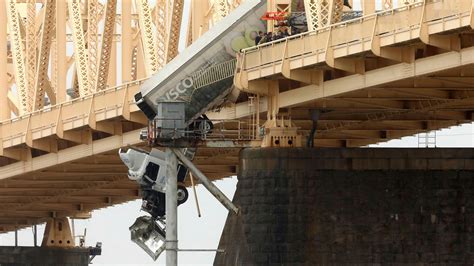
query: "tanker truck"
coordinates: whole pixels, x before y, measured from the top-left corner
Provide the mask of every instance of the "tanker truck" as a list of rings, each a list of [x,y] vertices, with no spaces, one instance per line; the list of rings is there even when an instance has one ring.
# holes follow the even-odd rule
[[[149,120],[149,128],[140,134],[142,139],[151,139],[150,135],[153,131],[153,139],[165,140],[165,142],[153,143],[152,146],[166,146],[166,140],[173,140],[183,136],[180,132],[189,131],[194,132],[196,127],[209,130],[212,126],[205,116],[205,112],[222,104],[228,100],[228,96],[233,89],[233,80],[236,64],[235,55],[242,49],[253,46],[259,31],[264,30],[265,26],[260,19],[266,10],[266,1],[254,0],[248,0],[243,3],[215,25],[159,71],[143,83],[138,93],[134,96],[137,105],[143,112]],[[165,163],[163,152],[155,148],[151,152],[130,148],[119,150],[119,156],[129,169],[129,178],[139,183],[144,196],[144,207],[152,204],[153,208],[142,208],[156,218],[164,216],[164,199],[158,204],[155,199],[163,199],[160,193],[164,193],[164,185],[165,181],[163,171]],[[178,164],[178,181],[182,183],[187,173],[184,166]],[[183,153],[192,161],[196,149],[192,147],[183,147]],[[180,186],[180,193],[184,195],[184,201],[188,196],[184,187]]]
[[[207,131],[212,129],[212,125],[205,115],[208,110],[218,107],[229,100],[229,96],[234,89],[233,84],[233,78],[236,66],[236,54],[242,49],[253,46],[259,31],[265,31],[265,26],[260,19],[266,10],[266,0],[247,0],[211,28],[158,72],[144,82],[139,91],[134,97],[137,105],[149,120],[149,128],[141,133],[141,138],[150,140],[150,133],[153,132],[153,139],[165,140],[159,143],[152,143],[152,146],[165,146],[172,141],[185,135],[178,132],[196,132],[196,128]],[[164,171],[167,165],[163,151],[153,147],[151,151],[134,148],[126,148],[119,151],[120,158],[129,169],[128,174],[129,178],[138,182],[143,201],[142,210],[152,215],[139,217],[130,228],[132,240],[142,248],[155,260],[164,250],[165,228],[165,188],[166,178],[177,178],[179,183],[183,183],[188,171],[182,164],[178,164],[177,177],[166,177]],[[178,204],[182,204],[187,198],[187,192],[185,186],[178,186]],[[194,158],[195,147],[183,147],[181,152],[190,160]]]

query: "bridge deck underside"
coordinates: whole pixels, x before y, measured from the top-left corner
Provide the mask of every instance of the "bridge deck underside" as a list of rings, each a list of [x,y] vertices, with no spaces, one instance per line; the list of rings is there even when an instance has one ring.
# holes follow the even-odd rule
[[[117,155],[119,150],[112,150],[107,152],[86,157],[66,163],[0,180],[0,233],[44,222],[53,217],[81,217],[91,211],[122,203],[140,198],[137,183],[129,180],[126,174],[128,170]],[[206,175],[213,180],[219,179],[223,177],[235,175],[239,149],[232,148],[218,150],[201,148],[194,161]],[[190,185],[189,178],[185,184]],[[199,181],[195,180],[196,185],[199,185]]]
[[[292,120],[296,126],[302,128],[302,134],[307,133],[313,122],[309,119],[310,109],[322,110],[317,126],[318,131],[315,140],[316,146],[333,147],[357,147],[391,140],[424,132],[446,128],[473,121],[474,97],[472,90],[472,85],[474,81],[474,65],[466,65],[465,66],[429,75],[401,80],[369,88],[347,92],[334,96],[305,103],[294,107],[290,107]]]
[[[208,114],[212,118],[236,119],[250,123],[254,107],[250,106],[249,97],[261,92],[260,115],[261,124],[267,117],[267,95],[264,89],[269,84],[278,84],[278,103],[280,114],[289,116],[304,137],[308,136],[312,126],[310,110],[316,109],[322,112],[317,124],[314,146],[327,147],[359,147],[474,121],[474,36],[469,24],[472,17],[472,5],[467,5],[466,10],[458,11],[459,15],[446,14],[450,19],[434,19],[428,30],[428,45],[426,38],[420,39],[423,12],[416,7],[408,9],[418,26],[409,25],[410,35],[398,43],[396,38],[362,38],[357,49],[349,45],[340,51],[338,45],[332,45],[332,53],[327,53],[328,40],[306,42],[307,46],[323,44],[326,50],[316,49],[310,54],[318,57],[318,61],[297,55],[272,61],[275,55],[285,54],[285,45],[270,45],[259,50],[259,56],[246,54],[247,61],[241,69],[245,75],[235,77],[243,91],[236,104]],[[118,148],[130,145],[144,145],[139,139],[139,130],[147,121],[133,103],[133,96],[139,87],[135,84],[116,88],[94,95],[0,124],[0,233],[43,222],[50,217],[78,216],[82,213],[139,198],[137,185],[126,178],[126,169],[117,156]],[[239,148],[199,148],[195,162],[202,171],[214,180],[237,174]],[[372,23],[372,30],[363,30],[372,35],[375,21],[366,18],[362,23]],[[379,51],[378,40],[384,45],[391,40],[396,42]],[[257,62],[265,55],[271,58],[265,64]],[[310,80],[301,80],[301,74],[315,76]],[[451,4],[465,2],[457,0],[436,2]],[[398,62],[393,51],[401,52]],[[339,32],[332,40],[345,35]],[[354,32],[347,26],[347,35]],[[398,29],[397,34],[407,33]],[[338,25],[338,31],[346,26]],[[370,40],[368,45],[362,40]]]

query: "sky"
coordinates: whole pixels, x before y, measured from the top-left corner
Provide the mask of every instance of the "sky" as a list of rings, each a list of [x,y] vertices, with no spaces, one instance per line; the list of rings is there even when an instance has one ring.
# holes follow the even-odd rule
[[[92,263],[96,265],[165,265],[165,253],[155,262],[131,240],[128,228],[138,216],[146,214],[140,211],[141,199],[131,202],[99,210],[93,212],[91,219],[75,221],[75,235],[83,234],[85,228],[87,229],[86,246],[95,246],[96,242],[102,242],[103,251],[101,256],[96,257]],[[198,217],[192,189],[189,187],[189,200],[178,208],[178,230],[179,248],[186,249],[216,249],[227,217],[227,210],[202,186],[197,186],[197,193],[202,214],[202,218]],[[436,132],[437,147],[474,147],[474,124],[465,124]],[[215,256],[215,252],[179,252],[178,259],[180,265],[212,265]],[[418,147],[418,136],[412,136],[375,145],[369,147]],[[232,177],[214,182],[229,198],[233,197],[237,182],[237,177]],[[19,245],[26,246],[33,246],[32,230],[29,228],[19,231]],[[4,245],[9,246],[14,245],[14,233],[0,234],[0,246]],[[38,226],[39,243],[41,245],[41,238],[45,226]],[[185,0],[185,7],[184,14],[188,13],[190,0]],[[354,9],[360,9],[360,1],[354,0]],[[187,19],[183,19],[183,27],[188,26]],[[380,3],[376,8],[380,9]]]

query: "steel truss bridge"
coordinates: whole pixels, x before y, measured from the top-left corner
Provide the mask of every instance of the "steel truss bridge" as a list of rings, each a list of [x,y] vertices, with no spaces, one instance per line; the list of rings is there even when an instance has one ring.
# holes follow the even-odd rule
[[[80,217],[91,211],[138,198],[138,187],[126,177],[127,169],[117,156],[118,148],[130,145],[146,146],[139,138],[139,132],[148,121],[134,103],[133,97],[144,79],[157,71],[178,53],[183,1],[158,0],[152,7],[146,0],[68,1],[23,1],[7,0],[0,3],[0,120],[0,207],[0,232],[6,232],[44,222],[53,217]],[[208,112],[209,118],[237,121],[226,126],[226,132],[243,132],[253,136],[253,144],[272,146],[284,145],[273,141],[284,139],[286,129],[294,129],[303,140],[311,135],[314,110],[318,110],[317,129],[314,135],[314,147],[359,147],[474,121],[474,2],[466,0],[401,1],[395,10],[392,1],[384,1],[382,11],[375,13],[374,1],[363,0],[363,16],[352,20],[338,22],[343,12],[341,0],[308,0],[303,2],[309,26],[308,32],[243,50],[238,56],[234,84],[242,91],[236,103]],[[240,145],[219,148],[204,143],[198,150],[194,163],[213,180],[237,174]],[[241,1],[193,1],[187,33],[188,45],[238,5]],[[291,1],[268,1],[268,11],[292,10]],[[261,136],[259,128],[266,127],[266,136]]]

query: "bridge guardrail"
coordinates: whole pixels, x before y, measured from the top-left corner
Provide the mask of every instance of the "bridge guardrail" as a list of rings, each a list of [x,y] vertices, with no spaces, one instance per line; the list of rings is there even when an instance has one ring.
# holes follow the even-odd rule
[[[132,92],[125,96],[125,89],[129,89],[138,86],[147,79],[141,79],[126,83],[89,95],[47,107],[43,109],[0,122],[0,134],[2,142],[0,144],[3,148],[7,148],[26,143],[28,134],[31,134],[31,139],[34,140],[56,134],[56,128],[60,122],[65,130],[69,130],[82,127],[87,125],[91,114],[99,121],[111,118],[109,111],[115,114],[115,117],[121,115],[123,111],[123,104],[127,102],[131,105],[134,101]]]
[[[403,31],[409,31],[420,28],[421,23],[430,23],[459,18],[463,16],[470,15],[473,11],[473,1],[459,0],[430,0],[418,2],[405,6],[364,16],[334,24],[308,32],[298,34],[242,50],[243,56],[241,57],[243,61],[239,63],[243,70],[249,70],[280,62],[284,59],[323,52],[329,48],[336,48],[347,45],[365,41],[370,42],[374,36],[384,36]],[[419,36],[409,33],[411,38],[418,38]],[[340,55],[348,55],[345,52]],[[370,44],[367,48],[370,50]],[[288,45],[287,49],[283,48]]]

